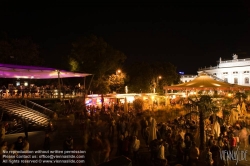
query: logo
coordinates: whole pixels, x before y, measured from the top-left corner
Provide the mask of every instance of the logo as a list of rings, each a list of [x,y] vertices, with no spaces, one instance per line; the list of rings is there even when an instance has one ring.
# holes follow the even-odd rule
[[[247,161],[246,157],[247,151],[248,150],[239,150],[239,148],[238,146],[236,150],[221,150],[220,152],[220,156],[221,160],[226,161],[230,160],[235,161],[236,161],[236,165],[237,165],[239,161],[245,161],[243,160]]]

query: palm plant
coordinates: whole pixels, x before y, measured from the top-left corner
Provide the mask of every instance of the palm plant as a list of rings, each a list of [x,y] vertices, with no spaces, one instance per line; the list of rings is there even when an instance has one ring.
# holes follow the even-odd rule
[[[248,96],[244,93],[238,92],[236,94],[235,92],[234,98],[238,100],[238,104],[241,104],[247,97]]]
[[[204,120],[210,116],[211,114],[215,113],[219,110],[216,104],[212,99],[211,96],[207,95],[203,95],[198,98],[198,97],[195,99],[190,99],[193,104],[197,106],[198,106],[199,115],[199,119],[200,137],[200,150],[204,150],[205,148],[205,127]]]

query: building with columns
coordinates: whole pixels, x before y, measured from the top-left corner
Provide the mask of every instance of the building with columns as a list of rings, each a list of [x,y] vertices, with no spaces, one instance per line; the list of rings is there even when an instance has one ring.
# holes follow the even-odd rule
[[[192,81],[193,79],[197,77],[197,75],[192,75],[182,74],[184,75],[180,75],[180,79],[181,83],[184,83]]]
[[[198,69],[198,73],[205,72],[211,76],[218,79],[219,80],[233,84],[236,84],[246,86],[250,86],[250,80],[249,82],[250,76],[250,58],[242,59],[238,59],[238,55],[234,54],[232,60],[226,60],[222,61],[220,57],[220,59],[217,66],[211,67],[207,67]]]

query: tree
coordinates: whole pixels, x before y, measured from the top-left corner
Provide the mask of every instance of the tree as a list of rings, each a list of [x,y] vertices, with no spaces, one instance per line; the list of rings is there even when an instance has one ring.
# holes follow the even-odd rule
[[[138,93],[145,92],[143,93],[153,92],[153,89],[156,88],[156,92],[159,93],[163,93],[163,87],[166,85],[171,85],[179,82],[180,77],[176,71],[176,67],[170,63],[166,62],[150,62],[152,63],[144,62],[137,62],[131,65],[130,65],[128,69],[127,68],[129,79],[128,84],[130,91],[137,92]],[[161,76],[160,80],[159,76]]]
[[[244,93],[239,92],[235,93],[234,98],[238,100],[238,104],[242,104],[242,103],[247,97],[248,96]]]
[[[204,120],[212,114],[216,112],[218,112],[218,108],[213,101],[211,97],[212,96],[207,95],[203,95],[193,100],[194,99],[189,99],[194,105],[198,106],[199,115],[199,119],[200,135],[200,150],[204,150],[205,148],[205,129]]]
[[[30,38],[26,38],[22,39],[1,39],[0,42],[0,59],[1,63],[15,64],[22,65],[41,65],[43,62],[42,58],[39,57],[39,46],[33,42]]]
[[[99,93],[104,94],[110,91],[108,82],[109,76],[114,73],[117,69],[121,67],[126,58],[125,54],[115,49],[107,43],[101,38],[91,35],[92,36],[79,38],[77,41],[72,44],[73,47],[70,55],[69,56],[69,63],[71,71],[80,71],[88,73],[94,74],[94,78],[91,86],[91,90],[95,93]]]
[[[109,85],[111,92],[114,91],[118,93],[122,93],[122,88],[124,88],[125,81],[126,75],[126,74],[122,72],[118,74],[113,74],[109,76]]]
[[[149,63],[143,62],[135,62],[126,69],[128,72],[128,80],[127,84],[130,92],[141,93],[150,92],[150,87],[153,74]]]
[[[144,103],[143,99],[138,99],[140,98],[136,99],[133,101],[133,107],[137,113],[142,111]]]

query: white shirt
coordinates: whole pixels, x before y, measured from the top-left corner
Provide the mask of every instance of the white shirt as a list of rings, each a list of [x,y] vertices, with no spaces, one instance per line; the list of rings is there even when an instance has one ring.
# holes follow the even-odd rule
[[[158,153],[158,156],[156,156],[160,159],[165,159],[165,147],[162,145],[160,145]]]
[[[138,151],[140,146],[140,140],[136,139],[133,144],[132,149],[133,147],[133,151]]]
[[[29,149],[29,142],[26,141],[23,148],[23,151],[28,151]]]

